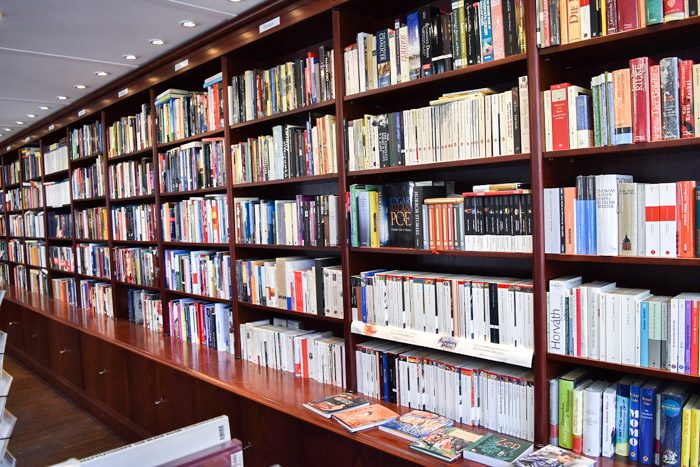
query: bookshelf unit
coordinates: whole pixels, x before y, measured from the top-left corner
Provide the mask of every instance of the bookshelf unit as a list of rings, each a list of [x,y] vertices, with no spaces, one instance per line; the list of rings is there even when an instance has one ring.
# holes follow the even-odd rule
[[[569,274],[582,275],[587,280],[612,280],[628,287],[652,287],[655,294],[674,294],[698,289],[693,273],[700,259],[544,254],[544,188],[571,186],[576,176],[602,173],[629,173],[642,182],[662,182],[684,178],[700,180],[700,166],[692,159],[700,147],[700,138],[545,152],[542,92],[560,81],[587,86],[591,75],[624,66],[634,56],[700,58],[700,17],[554,47],[536,48],[534,2],[523,2],[528,52],[451,71],[349,95],[345,91],[343,50],[355,41],[359,32],[373,32],[392,25],[393,20],[427,3],[449,9],[447,1],[371,2],[367,0],[277,0],[200,38],[24,131],[1,153],[3,195],[22,185],[8,183],[4,168],[18,158],[20,148],[37,144],[42,152],[65,137],[70,147],[70,131],[87,123],[101,121],[103,150],[69,162],[69,169],[48,175],[41,171],[40,182],[61,181],[100,159],[105,183],[105,194],[76,200],[71,189],[71,204],[57,209],[44,204],[46,246],[70,246],[74,255],[73,272],[56,270],[47,260],[49,279],[74,278],[77,304],[81,302],[80,280],[93,279],[109,283],[115,321],[88,314],[77,308],[13,289],[10,305],[4,305],[0,327],[23,321],[13,315],[21,309],[91,337],[89,349],[103,341],[129,355],[133,353],[222,390],[282,413],[270,416],[270,423],[289,423],[285,416],[306,421],[320,439],[347,438],[385,454],[388,463],[399,457],[408,463],[443,464],[411,452],[405,445],[383,435],[349,435],[300,408],[300,403],[338,389],[241,361],[240,324],[275,317],[301,321],[306,328],[329,332],[344,339],[347,388],[357,388],[355,347],[377,334],[363,331],[351,317],[350,277],[361,272],[384,267],[417,271],[533,278],[534,344],[531,367],[534,377],[535,443],[547,445],[549,434],[548,380],[578,366],[594,367],[604,375],[632,374],[700,384],[698,376],[547,353],[546,299],[548,280]],[[429,180],[455,182],[455,193],[469,191],[472,185],[510,181],[532,184],[532,253],[439,251],[389,247],[351,247],[344,198],[351,185]],[[528,76],[529,151],[522,154],[348,171],[344,122],[370,114],[386,113],[426,106],[444,93],[487,87],[499,92],[517,85],[519,76]],[[236,260],[273,258],[300,254],[309,258],[338,257],[343,276],[343,319],[242,302],[236,287]],[[253,68],[265,69],[305,56],[322,46],[333,52],[334,98],[235,123],[227,108],[231,78]],[[236,181],[231,146],[271,134],[276,125],[300,125],[324,115],[335,115],[336,172],[260,181]],[[291,200],[297,195],[337,195],[339,246],[302,246],[237,242],[235,200],[252,197],[268,200]],[[222,72],[224,109],[222,127],[166,142],[158,141],[157,96],[169,89],[201,91],[205,79]],[[234,356],[185,343],[170,336],[168,304],[183,297],[231,306],[235,340]],[[210,138],[224,138],[225,184],[186,191],[165,191],[161,185],[161,153]],[[225,195],[230,233],[227,243],[164,241],[161,209],[165,204],[208,195]],[[165,252],[169,250],[212,250],[230,255],[231,298],[216,298],[169,289],[166,284]],[[74,222],[71,235],[61,239],[49,235],[48,213],[69,213],[73,222],[79,209],[105,207],[108,237],[98,241],[109,248],[111,275],[102,279],[86,276],[77,271],[77,247],[91,240],[79,238]],[[150,145],[109,158],[108,129],[114,122],[140,112],[143,104],[149,104]],[[150,248],[158,250],[156,284],[136,285],[117,278],[115,248]],[[112,207],[149,204],[155,208],[153,240],[116,240],[112,227]],[[149,159],[153,162],[153,193],[122,197],[113,197],[109,171],[113,166]],[[138,289],[161,294],[164,336],[129,322],[127,290]],[[161,429],[133,415],[114,415],[131,433],[156,432]],[[0,217],[7,233],[0,241],[9,241],[8,214],[24,214],[23,208],[8,211],[5,202]],[[258,26],[279,16],[282,24],[262,33]],[[436,349],[424,336],[412,336],[408,342]],[[0,262],[9,266],[11,283],[16,286],[12,271],[20,264],[2,257]],[[10,333],[10,348],[21,353],[24,346]],[[599,458],[601,466],[626,460]],[[261,401],[266,390],[275,395]],[[463,354],[485,356],[468,349]],[[247,388],[246,377],[255,382]]]

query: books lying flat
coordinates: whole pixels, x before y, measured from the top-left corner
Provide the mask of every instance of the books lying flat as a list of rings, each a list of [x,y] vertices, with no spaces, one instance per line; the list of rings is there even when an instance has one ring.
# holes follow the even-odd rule
[[[324,417],[329,418],[334,414],[336,414],[357,408],[365,407],[370,404],[358,394],[353,392],[344,392],[338,394],[314,401],[308,402],[303,404],[304,407]]]
[[[456,427],[445,427],[413,442],[408,446],[412,449],[448,462],[452,462],[461,456],[464,449],[470,444],[480,439],[482,436]]]
[[[512,462],[531,453],[534,445],[530,442],[516,438],[493,434],[487,434],[477,441],[468,446],[463,453],[464,458],[496,467],[503,467],[510,466]]]
[[[351,432],[355,432],[375,427],[398,417],[397,413],[379,404],[373,404],[368,406],[357,408],[333,415],[334,419]]]
[[[435,431],[452,425],[453,421],[446,417],[429,412],[418,410],[414,410],[403,415],[398,418],[380,426],[379,429],[388,433],[414,441],[417,439],[424,437]]]
[[[511,465],[514,467],[565,467],[582,467],[595,465],[595,461],[591,459],[552,445],[548,445],[539,450],[532,453],[516,461]]]

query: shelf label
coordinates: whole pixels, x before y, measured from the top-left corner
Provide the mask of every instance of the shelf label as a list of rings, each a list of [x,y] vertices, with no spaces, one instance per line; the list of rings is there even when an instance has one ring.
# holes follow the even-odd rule
[[[174,71],[178,71],[189,65],[189,60],[187,59],[185,59],[179,62],[174,65]]]
[[[48,130],[51,131],[55,128],[55,124],[52,124],[48,126]]]
[[[266,22],[259,25],[259,33],[263,33],[267,31],[280,25],[280,16],[278,16]]]
[[[531,368],[534,350],[521,347],[514,347],[506,345],[436,334],[432,334],[408,329],[380,325],[370,324],[355,320],[351,325],[351,332],[357,334],[440,350],[469,356]]]
[[[82,110],[78,111],[78,117],[81,117],[85,115],[86,113],[86,109],[80,109]]]
[[[120,98],[128,94],[129,93],[129,89],[127,88],[125,88],[119,91],[118,92],[118,98]]]

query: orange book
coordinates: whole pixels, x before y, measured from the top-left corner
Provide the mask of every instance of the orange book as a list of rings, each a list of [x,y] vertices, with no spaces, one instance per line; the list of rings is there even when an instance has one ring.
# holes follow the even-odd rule
[[[399,417],[397,413],[379,404],[373,404],[368,406],[347,411],[333,415],[332,418],[350,431],[354,432],[374,427]]]
[[[565,238],[565,254],[576,254],[576,238],[575,231],[576,223],[575,214],[576,192],[576,187],[564,187],[564,216]]]
[[[676,218],[678,237],[678,257],[687,257],[685,258],[695,257],[695,212],[694,205],[695,201],[694,197],[696,181],[680,181],[676,183],[676,195],[677,199],[676,212]]]
[[[455,234],[454,236],[455,227],[454,210],[452,204],[445,204],[444,207],[448,220],[447,224],[448,242],[448,247],[451,251],[455,249]]]
[[[437,233],[436,224],[437,221],[436,216],[436,205],[428,205],[429,221],[429,247],[432,251],[432,249],[436,248],[436,237]]]

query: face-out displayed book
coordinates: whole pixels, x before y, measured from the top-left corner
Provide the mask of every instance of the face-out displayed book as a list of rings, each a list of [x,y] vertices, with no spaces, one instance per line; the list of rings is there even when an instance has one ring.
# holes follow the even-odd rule
[[[368,401],[362,398],[359,394],[352,392],[343,392],[319,400],[308,402],[303,404],[304,407],[326,418],[330,418],[334,414],[340,413],[346,411],[357,408],[365,407],[369,405]]]
[[[398,418],[399,414],[379,404],[373,404],[367,406],[353,409],[332,415],[331,417],[351,432],[359,431],[375,427],[383,424],[391,420]]]
[[[420,452],[448,462],[452,462],[461,457],[462,453],[467,446],[481,438],[481,435],[467,431],[463,429],[452,426],[434,431],[426,436],[415,441],[409,445],[410,448]]]
[[[519,459],[512,464],[515,467],[583,467],[595,465],[595,460],[582,456],[556,446],[548,445],[541,449]]]
[[[509,466],[514,462],[523,457],[531,453],[533,449],[533,443],[520,439],[494,434],[487,434],[471,444],[462,452],[464,458],[496,467],[504,467]]]
[[[453,420],[433,413],[419,410],[414,410],[399,417],[399,418],[379,426],[379,429],[386,432],[412,441],[424,437],[437,430],[453,425]]]

